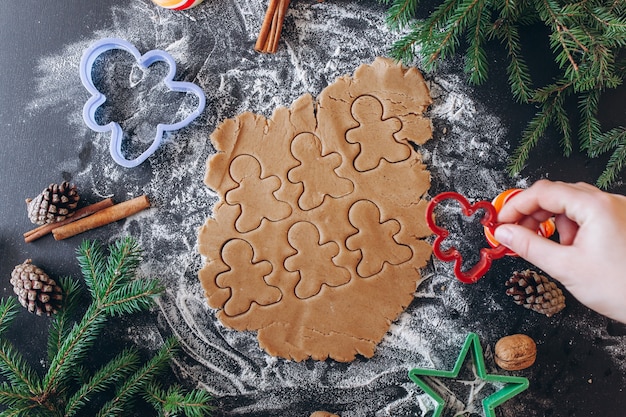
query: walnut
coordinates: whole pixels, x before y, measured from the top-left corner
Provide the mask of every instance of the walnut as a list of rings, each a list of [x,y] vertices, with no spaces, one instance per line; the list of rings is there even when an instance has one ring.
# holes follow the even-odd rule
[[[535,363],[537,351],[536,345],[533,339],[526,335],[522,334],[513,334],[515,335],[506,336],[500,339],[495,346],[495,361],[498,366],[506,370],[519,370],[526,369]]]

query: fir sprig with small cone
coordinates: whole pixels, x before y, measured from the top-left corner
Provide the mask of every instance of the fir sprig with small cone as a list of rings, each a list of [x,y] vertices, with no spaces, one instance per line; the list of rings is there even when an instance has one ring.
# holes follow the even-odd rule
[[[512,297],[515,303],[529,309],[550,317],[559,312],[565,308],[565,297],[561,289],[552,281],[545,276],[531,270],[525,270],[520,272],[515,271],[510,279],[505,282],[505,286],[507,287],[506,294]]]
[[[66,181],[59,184],[51,184],[47,187],[38,195],[34,198],[30,198],[26,199],[28,216],[32,223],[40,225],[54,223],[65,220],[67,218],[72,216],[76,210],[80,198],[76,186]]]
[[[154,407],[159,416],[174,416],[201,417],[210,414],[210,395],[201,389],[188,392],[176,385],[164,390],[157,382],[176,350],[176,339],[168,339],[153,357],[143,364],[138,350],[132,348],[124,350],[94,371],[88,365],[91,351],[110,318],[146,310],[154,306],[154,298],[163,291],[158,281],[153,279],[134,279],[140,259],[140,249],[133,239],[127,238],[110,245],[108,257],[101,246],[94,242],[84,242],[78,250],[78,260],[92,299],[82,317],[74,320],[81,292],[79,283],[71,278],[63,278],[59,280],[64,293],[62,307],[53,319],[48,339],[48,356],[44,375],[40,376],[24,359],[19,351],[3,335],[16,318],[18,308],[14,298],[0,300],[0,374],[5,379],[0,385],[0,403],[4,408],[0,417],[16,416],[41,417],[69,417],[89,414],[98,417],[127,416],[138,398],[143,397]]]
[[[487,79],[489,58],[484,47],[490,41],[500,42],[508,56],[507,74],[512,95],[517,101],[534,105],[538,110],[523,132],[519,145],[512,156],[508,170],[514,175],[523,169],[535,146],[550,126],[556,128],[564,155],[569,156],[575,147],[573,137],[577,135],[578,147],[592,158],[611,151],[607,167],[596,182],[601,188],[608,188],[617,179],[626,163],[626,125],[603,132],[598,116],[598,108],[601,95],[606,89],[614,89],[622,84],[626,75],[626,60],[620,53],[626,45],[626,0],[525,0],[515,1],[493,0],[440,0],[439,6],[424,20],[415,19],[419,6],[419,0],[381,0],[390,5],[387,20],[391,28],[406,32],[392,47],[391,53],[396,59],[409,63],[419,56],[425,70],[434,70],[441,61],[456,54],[461,45],[466,45],[464,70],[468,75],[470,84],[482,84]],[[534,85],[523,51],[533,47],[522,42],[523,27],[542,23],[549,31],[548,42],[559,73],[552,83],[540,86]],[[572,128],[573,115],[567,113],[566,100],[574,100],[578,106],[579,125]]]

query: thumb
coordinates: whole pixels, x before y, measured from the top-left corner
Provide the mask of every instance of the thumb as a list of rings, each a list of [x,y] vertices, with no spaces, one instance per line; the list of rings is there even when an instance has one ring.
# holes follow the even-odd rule
[[[559,270],[559,266],[562,266],[567,257],[567,248],[538,234],[534,231],[523,226],[512,224],[504,224],[497,227],[494,233],[496,240],[516,253],[520,256],[543,270],[550,275]]]

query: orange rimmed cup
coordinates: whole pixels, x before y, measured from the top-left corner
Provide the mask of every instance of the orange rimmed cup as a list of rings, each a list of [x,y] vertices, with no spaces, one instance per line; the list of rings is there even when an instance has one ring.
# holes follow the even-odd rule
[[[498,213],[506,202],[517,194],[523,189],[515,188],[505,190],[493,199],[492,203],[497,213]],[[556,230],[554,219],[550,218],[540,224],[537,230],[537,234],[547,238],[553,235]],[[484,231],[487,241],[491,247],[498,247],[500,244],[495,238],[490,228],[484,226]],[[506,255],[513,256],[518,256],[513,250],[507,250]]]
[[[193,7],[203,2],[203,0],[152,0],[154,4],[162,7],[167,9],[178,10],[185,10]]]

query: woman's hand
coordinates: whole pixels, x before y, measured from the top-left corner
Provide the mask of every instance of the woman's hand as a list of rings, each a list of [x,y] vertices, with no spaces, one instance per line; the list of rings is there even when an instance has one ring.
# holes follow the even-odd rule
[[[588,184],[582,183],[571,184],[541,180],[513,197],[503,206],[498,215],[498,222],[503,223],[496,228],[494,236],[500,242],[559,281],[583,304],[606,316],[626,323],[626,197],[604,192]],[[538,225],[554,215],[560,243],[539,236],[536,232]]]

